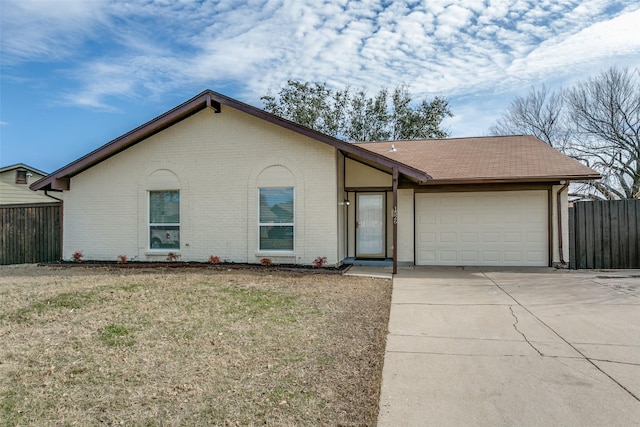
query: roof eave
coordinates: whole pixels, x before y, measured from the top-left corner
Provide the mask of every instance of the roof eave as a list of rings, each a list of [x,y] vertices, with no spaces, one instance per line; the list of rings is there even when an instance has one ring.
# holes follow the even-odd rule
[[[421,185],[426,185],[430,186],[437,185],[462,184],[493,184],[516,183],[546,183],[565,181],[581,181],[602,179],[601,175],[573,175],[551,176],[510,177],[467,178],[453,179],[440,179],[436,178],[421,183]]]

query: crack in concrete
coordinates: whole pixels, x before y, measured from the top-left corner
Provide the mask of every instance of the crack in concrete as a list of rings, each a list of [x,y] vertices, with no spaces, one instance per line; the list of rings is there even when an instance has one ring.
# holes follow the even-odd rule
[[[436,351],[419,351],[415,350],[411,351],[407,350],[389,350],[388,353],[393,354],[404,354],[437,355],[443,355],[473,357],[480,357],[484,358],[495,357],[507,357],[522,358],[531,357],[530,355],[522,354],[490,354],[468,353],[434,352]],[[547,355],[543,355],[544,358],[562,360],[584,360],[584,357],[580,356],[565,356]],[[572,369],[576,369],[569,365],[564,365]],[[591,360],[600,361],[599,359],[589,359]],[[622,363],[627,364],[624,362],[617,362]],[[611,361],[613,363],[617,363],[612,361]]]
[[[544,357],[544,355],[540,350],[536,348],[533,344],[522,331],[519,330],[518,326],[519,320],[515,313],[514,314],[513,307],[509,305],[509,309],[511,313],[511,314],[515,320],[513,324],[514,329],[520,334],[527,343],[532,348],[542,357]]]
[[[640,402],[640,396],[635,394],[594,362],[595,359],[590,358],[584,353],[578,349],[575,345],[571,343],[554,329],[537,316],[508,292],[498,284],[498,283],[488,276],[486,272],[482,271],[482,274],[489,280],[499,289],[516,303],[520,307],[536,319],[558,337],[565,343],[579,354],[585,360],[616,384],[636,400]],[[515,318],[515,314],[511,311]]]
[[[638,289],[634,288],[623,288],[617,284],[609,284],[600,282],[595,279],[591,279],[590,282],[594,283],[600,286],[617,291],[636,298],[640,298],[640,295],[637,295]],[[635,305],[633,304],[627,304],[630,305]]]
[[[592,361],[609,363],[626,365],[635,366],[640,366],[640,363],[626,362],[612,360],[593,358],[588,358],[588,360]]]
[[[389,336],[400,337],[404,337],[436,339],[466,340],[477,341],[484,341],[507,342],[521,342],[521,340],[515,339],[489,338],[474,337],[458,336],[449,336],[431,335],[423,333],[415,334],[411,334],[407,333],[403,334],[397,333],[389,333]]]

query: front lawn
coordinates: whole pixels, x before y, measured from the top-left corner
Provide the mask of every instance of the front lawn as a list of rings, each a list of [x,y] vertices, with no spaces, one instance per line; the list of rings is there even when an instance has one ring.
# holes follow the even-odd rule
[[[0,267],[0,420],[5,425],[325,425],[375,425],[391,292],[390,280],[334,275],[289,273],[273,271],[229,271],[214,269],[166,269],[58,268],[23,266]]]

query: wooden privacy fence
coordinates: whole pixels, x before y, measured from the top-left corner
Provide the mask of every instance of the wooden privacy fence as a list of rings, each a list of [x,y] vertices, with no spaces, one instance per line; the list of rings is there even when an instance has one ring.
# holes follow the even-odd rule
[[[53,203],[49,204],[13,205],[0,206],[0,265],[58,261],[61,257],[61,222],[62,208],[60,203]]]
[[[570,255],[570,267],[574,269],[617,269],[640,268],[640,200],[636,199],[625,200],[578,202],[569,211]]]

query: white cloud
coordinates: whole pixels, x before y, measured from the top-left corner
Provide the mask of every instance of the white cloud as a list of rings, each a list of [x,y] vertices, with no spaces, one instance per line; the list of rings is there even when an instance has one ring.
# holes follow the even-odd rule
[[[428,2],[368,0],[355,1],[295,0],[252,0],[242,3],[232,0],[177,1],[135,0],[124,2],[113,0],[85,1],[27,1],[2,0],[2,57],[16,66],[29,61],[64,61],[60,74],[69,82],[62,92],[65,102],[107,110],[114,98],[136,98],[194,87],[235,86],[245,101],[258,105],[260,96],[283,85],[288,78],[324,82],[331,85],[361,87],[374,91],[383,86],[392,87],[401,82],[409,84],[417,97],[440,95],[454,97],[466,94],[502,94],[570,74],[579,77],[593,74],[595,64],[640,63],[640,38],[636,37],[640,8],[633,0],[542,0],[538,2],[519,0],[433,0]],[[24,34],[19,39],[6,34]]]
[[[520,58],[516,58],[508,69],[508,74],[526,76],[533,81],[540,79],[544,75],[555,74],[561,76],[575,75],[577,70],[586,70],[579,75],[590,74],[592,69],[615,63],[611,59],[616,56],[620,57],[631,56],[636,58],[628,65],[633,66],[640,66],[640,38],[628,35],[637,33],[637,28],[640,21],[640,9],[609,20],[595,23],[574,34],[566,35],[562,34],[543,43],[527,55]]]
[[[0,4],[1,14],[2,49],[3,63],[13,63],[23,61],[38,61],[45,62],[69,57],[96,28],[104,18],[102,14],[103,2],[97,1],[68,0],[62,1],[28,0],[3,0]]]

